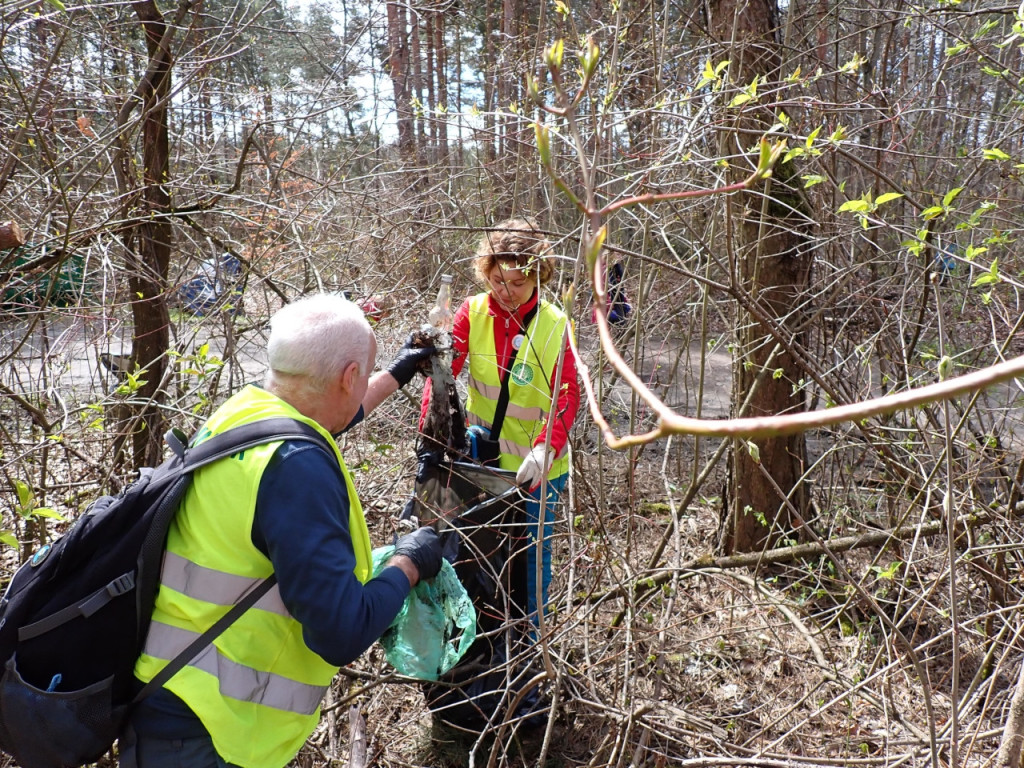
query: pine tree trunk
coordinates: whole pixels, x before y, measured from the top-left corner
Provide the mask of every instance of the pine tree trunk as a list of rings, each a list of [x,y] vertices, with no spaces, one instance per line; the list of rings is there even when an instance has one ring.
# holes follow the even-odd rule
[[[415,141],[413,114],[411,105],[408,36],[405,4],[393,1],[387,3],[387,20],[389,49],[388,60],[388,68],[393,88],[397,120],[398,144],[401,155],[405,158],[410,158],[414,155]]]

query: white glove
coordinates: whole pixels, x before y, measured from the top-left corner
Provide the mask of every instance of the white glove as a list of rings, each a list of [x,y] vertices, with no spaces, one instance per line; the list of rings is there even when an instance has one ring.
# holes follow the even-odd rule
[[[539,485],[550,469],[554,456],[546,450],[544,445],[538,445],[533,448],[518,470],[516,476],[516,483],[531,490]]]

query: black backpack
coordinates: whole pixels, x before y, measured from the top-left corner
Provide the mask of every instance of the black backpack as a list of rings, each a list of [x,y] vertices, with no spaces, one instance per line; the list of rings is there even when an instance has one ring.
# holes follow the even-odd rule
[[[132,705],[161,686],[274,585],[273,575],[255,587],[221,619],[161,671],[141,692],[133,672],[148,630],[158,585],[167,529],[191,481],[193,470],[250,447],[279,440],[305,440],[327,445],[322,435],[306,424],[284,417],[259,421],[222,432],[194,447],[186,447],[183,434],[173,431],[164,436],[175,455],[154,469],[143,469],[138,479],[117,495],[98,498],[68,532],[42,548],[15,573],[0,604],[0,747],[14,757],[21,768],[74,768],[97,760],[110,748],[126,720]]]

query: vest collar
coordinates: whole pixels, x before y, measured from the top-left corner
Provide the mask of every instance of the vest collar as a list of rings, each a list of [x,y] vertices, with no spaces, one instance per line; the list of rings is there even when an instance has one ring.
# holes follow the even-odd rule
[[[494,298],[492,294],[488,293],[488,313],[497,320],[503,321],[507,324],[514,319],[519,326],[522,327],[524,317],[537,305],[539,298],[539,292],[535,289],[532,296],[514,312],[509,312]]]

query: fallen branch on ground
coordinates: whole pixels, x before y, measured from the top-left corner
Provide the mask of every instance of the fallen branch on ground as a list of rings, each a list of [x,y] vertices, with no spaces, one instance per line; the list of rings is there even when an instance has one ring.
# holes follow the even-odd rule
[[[944,532],[945,528],[943,521],[934,521],[915,526],[904,526],[893,529],[882,529],[855,535],[841,537],[820,543],[815,542],[775,548],[758,552],[737,554],[717,557],[709,553],[692,559],[676,568],[662,569],[643,577],[628,585],[621,585],[611,590],[590,595],[580,602],[597,603],[609,599],[625,597],[628,590],[632,590],[636,598],[665,583],[676,573],[701,571],[711,569],[733,569],[778,564],[866,547],[880,545],[892,540],[907,540],[912,538],[934,536]],[[958,517],[955,522],[958,529],[977,527],[993,519],[993,513],[984,512]]]

